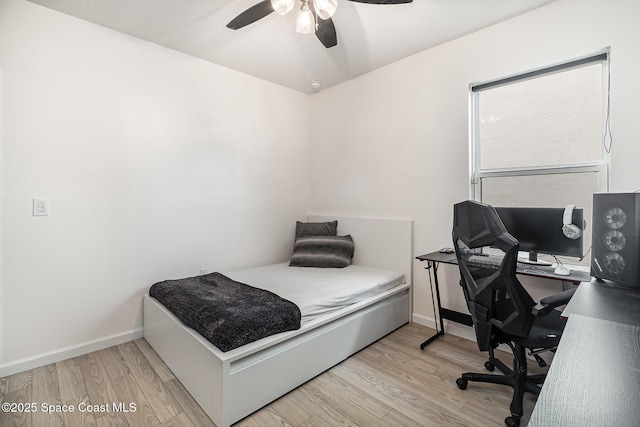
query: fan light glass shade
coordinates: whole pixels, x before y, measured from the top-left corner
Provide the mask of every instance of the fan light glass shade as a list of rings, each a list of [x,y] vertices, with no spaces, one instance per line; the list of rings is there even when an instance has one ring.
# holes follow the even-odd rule
[[[295,2],[295,0],[271,0],[271,3],[276,13],[280,15],[284,15],[291,11],[293,9]]]
[[[337,8],[337,0],[313,0],[313,6],[317,14],[320,18],[324,20],[328,19],[333,16]]]
[[[315,32],[315,19],[312,11],[310,10],[307,2],[304,2],[300,11],[297,17],[296,24],[296,32],[304,34],[309,34]]]

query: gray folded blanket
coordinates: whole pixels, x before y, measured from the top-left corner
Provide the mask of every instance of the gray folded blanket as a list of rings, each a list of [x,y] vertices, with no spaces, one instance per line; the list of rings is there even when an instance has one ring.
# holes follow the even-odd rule
[[[271,335],[300,328],[301,313],[297,305],[271,292],[234,281],[220,273],[215,273],[183,279],[162,281],[151,286],[149,295],[159,301],[186,325],[192,328],[218,348],[224,352]]]

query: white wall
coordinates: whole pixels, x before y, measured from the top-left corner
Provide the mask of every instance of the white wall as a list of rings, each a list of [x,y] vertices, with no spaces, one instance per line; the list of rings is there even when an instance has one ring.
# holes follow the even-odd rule
[[[634,0],[559,0],[534,11],[418,54],[324,91],[314,97],[313,165],[311,210],[317,212],[334,212],[338,214],[414,218],[414,255],[426,253],[451,244],[452,205],[469,197],[468,170],[468,87],[470,83],[497,78],[611,47],[613,153],[611,172],[611,191],[632,191],[640,189],[640,169],[636,166],[640,155],[640,124],[638,120],[640,92],[640,56],[638,52],[640,4]],[[427,274],[417,261],[414,266],[414,317],[418,322],[433,319]],[[454,268],[441,268],[443,305],[460,310],[466,309],[457,281],[459,276]],[[559,291],[559,284],[542,283],[540,288]]]
[[[21,0],[2,0],[0,7],[0,65],[3,81],[2,150],[2,279],[0,376],[29,366],[33,359],[43,362],[141,334],[142,294],[157,280],[198,274],[200,267],[220,271],[283,260],[290,255],[295,220],[305,218],[309,207],[309,96],[76,19]],[[32,217],[32,198],[49,198],[50,216]]]

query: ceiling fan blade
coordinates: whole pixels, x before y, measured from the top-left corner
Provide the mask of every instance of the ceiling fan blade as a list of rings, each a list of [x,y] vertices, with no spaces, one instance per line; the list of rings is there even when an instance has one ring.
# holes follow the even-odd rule
[[[331,18],[325,20],[321,19],[317,19],[318,26],[315,33],[317,37],[326,48],[329,48],[337,45],[337,36],[335,26]]]
[[[274,10],[270,0],[265,0],[260,2],[249,8],[237,16],[226,25],[230,29],[236,30],[255,22],[263,18],[273,12]]]
[[[349,1],[355,2],[371,4],[391,4],[389,5],[398,4],[411,3],[414,1],[412,0],[351,0]]]

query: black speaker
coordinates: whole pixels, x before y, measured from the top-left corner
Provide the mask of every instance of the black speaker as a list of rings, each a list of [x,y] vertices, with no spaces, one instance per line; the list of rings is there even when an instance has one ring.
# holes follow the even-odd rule
[[[591,266],[591,275],[597,278],[611,280],[631,287],[640,287],[640,193],[602,193],[593,195],[592,247]]]

